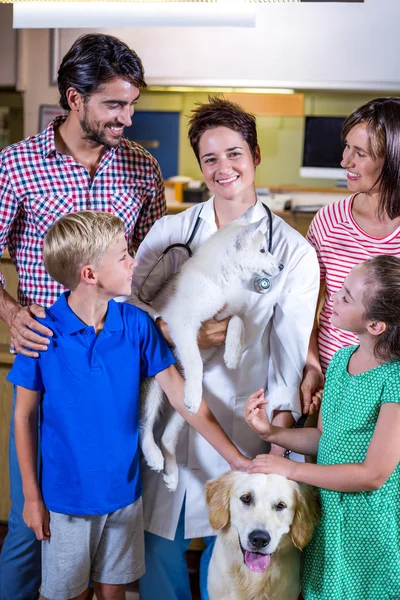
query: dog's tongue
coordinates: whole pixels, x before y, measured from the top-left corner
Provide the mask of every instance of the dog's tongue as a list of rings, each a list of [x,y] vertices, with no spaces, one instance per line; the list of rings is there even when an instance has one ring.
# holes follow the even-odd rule
[[[264,572],[268,566],[270,561],[270,554],[263,554],[245,551],[245,562],[249,569],[255,572]]]

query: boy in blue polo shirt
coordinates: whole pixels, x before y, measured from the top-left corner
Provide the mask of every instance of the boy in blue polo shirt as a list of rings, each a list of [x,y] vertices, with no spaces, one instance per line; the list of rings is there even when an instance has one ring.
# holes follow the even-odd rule
[[[143,531],[138,441],[140,380],[154,375],[176,410],[211,443],[234,468],[246,468],[247,462],[225,434],[204,402],[196,415],[190,415],[183,406],[183,380],[173,365],[174,359],[157,328],[147,314],[134,306],[115,302],[113,297],[130,294],[134,260],[128,255],[122,220],[110,214],[85,211],[62,216],[49,230],[44,241],[44,263],[50,276],[71,291],[63,294],[40,321],[54,332],[47,350],[35,358],[18,355],[7,378],[17,386],[17,401],[15,415],[15,435],[25,501],[23,517],[42,543],[42,595],[53,600],[82,599],[91,578],[98,598],[105,600],[125,600],[125,585],[144,574]],[[36,468],[37,444],[37,422],[40,405],[42,468],[40,484]]]

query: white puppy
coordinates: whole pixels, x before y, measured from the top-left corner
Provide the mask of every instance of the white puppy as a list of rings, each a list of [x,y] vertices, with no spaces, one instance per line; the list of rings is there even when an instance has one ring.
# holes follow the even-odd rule
[[[210,600],[297,600],[300,592],[300,577],[301,549],[307,544],[320,517],[320,509],[316,490],[307,486],[302,486],[279,475],[250,474],[238,472],[229,472],[206,484],[206,496],[211,526],[218,532],[208,571],[208,591]]]
[[[200,352],[197,343],[197,336],[202,323],[218,314],[219,320],[231,315],[226,335],[224,360],[229,369],[234,369],[239,365],[243,351],[244,327],[240,315],[244,308],[244,286],[257,277],[275,277],[284,266],[268,252],[268,241],[266,235],[268,216],[256,223],[234,222],[219,230],[197,249],[192,258],[187,261],[171,283],[164,286],[152,303],[152,307],[156,309],[167,323],[175,346],[173,351],[181,366],[185,380],[185,406],[192,414],[198,411],[202,396],[203,361],[209,359],[215,349]],[[152,469],[160,471],[164,468],[164,481],[171,491],[175,490],[178,482],[178,470],[175,457],[175,449],[179,433],[184,423],[182,417],[175,412],[169,420],[161,440],[161,452],[154,440],[153,429],[163,401],[163,394],[155,380],[147,380],[142,389],[141,444],[143,453],[148,464]]]

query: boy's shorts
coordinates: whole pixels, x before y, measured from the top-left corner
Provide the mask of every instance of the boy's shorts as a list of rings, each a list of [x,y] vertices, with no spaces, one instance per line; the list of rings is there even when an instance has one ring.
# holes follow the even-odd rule
[[[51,600],[67,600],[81,594],[88,586],[89,580],[111,584],[126,584],[140,578],[145,573],[144,554],[144,533],[142,500],[140,497],[135,503],[106,515],[82,516],[73,516],[50,512],[50,540],[42,542],[42,585],[41,592],[44,597]]]

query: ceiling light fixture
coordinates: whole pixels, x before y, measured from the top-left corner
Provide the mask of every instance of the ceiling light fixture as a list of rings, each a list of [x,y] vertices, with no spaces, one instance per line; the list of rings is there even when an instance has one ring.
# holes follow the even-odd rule
[[[75,28],[142,27],[207,26],[256,27],[256,11],[247,3],[232,2],[227,10],[226,2],[84,2],[48,2],[15,2],[13,9],[13,28],[49,28]]]
[[[296,90],[288,88],[265,88],[257,87],[253,88],[247,87],[235,87],[225,86],[227,87],[208,85],[201,86],[167,85],[163,86],[159,85],[150,85],[146,88],[146,92],[187,92],[200,93],[204,92],[215,93],[235,93],[258,94],[294,94]]]

